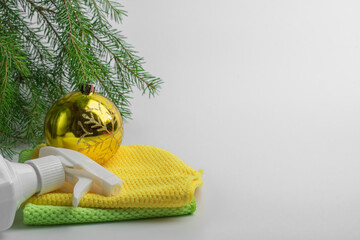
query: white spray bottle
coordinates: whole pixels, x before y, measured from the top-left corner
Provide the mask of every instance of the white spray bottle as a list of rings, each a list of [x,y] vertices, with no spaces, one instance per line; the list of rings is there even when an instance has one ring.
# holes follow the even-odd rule
[[[40,195],[60,188],[64,191],[73,191],[73,206],[77,207],[83,196],[89,191],[107,196],[119,195],[122,187],[122,181],[115,175],[86,156],[76,151],[62,148],[48,147],[41,147],[38,159],[26,161],[25,164],[11,162],[0,156],[0,231],[10,228],[13,222],[16,211],[23,202],[35,194]]]

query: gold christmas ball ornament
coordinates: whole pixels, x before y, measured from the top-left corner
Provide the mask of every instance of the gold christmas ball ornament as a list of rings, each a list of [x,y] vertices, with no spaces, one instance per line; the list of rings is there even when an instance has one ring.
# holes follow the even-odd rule
[[[121,144],[123,133],[123,125],[122,118],[117,108],[110,100],[99,94],[95,93],[93,85],[86,85],[78,92],[70,93],[62,97],[51,107],[46,116],[44,127],[46,144],[51,146],[70,149],[78,151],[86,155],[98,163],[103,164],[115,154]]]

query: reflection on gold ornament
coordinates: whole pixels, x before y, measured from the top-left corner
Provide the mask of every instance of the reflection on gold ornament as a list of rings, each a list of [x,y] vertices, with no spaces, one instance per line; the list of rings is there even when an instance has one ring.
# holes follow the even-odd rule
[[[58,100],[50,109],[45,118],[45,138],[47,145],[75,150],[81,152],[100,164],[102,164],[116,153],[121,144],[123,133],[123,124],[121,116],[115,105],[109,100],[103,96],[95,93],[92,85],[87,85],[85,91],[69,93]]]

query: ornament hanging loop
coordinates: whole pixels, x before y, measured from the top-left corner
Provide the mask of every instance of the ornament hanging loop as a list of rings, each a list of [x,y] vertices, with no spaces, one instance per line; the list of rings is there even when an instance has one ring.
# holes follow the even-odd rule
[[[85,83],[87,84],[82,84],[80,88],[81,93],[86,94],[84,95],[89,95],[94,93],[95,91],[95,85],[93,84]]]

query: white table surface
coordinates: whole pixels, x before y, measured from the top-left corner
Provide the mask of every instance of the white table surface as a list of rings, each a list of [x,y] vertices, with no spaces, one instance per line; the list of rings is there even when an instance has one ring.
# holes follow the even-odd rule
[[[135,92],[132,106],[134,119],[125,124],[124,144],[145,144],[157,146],[171,151],[192,167],[198,169],[204,169],[204,185],[197,194],[198,207],[196,213],[190,216],[108,223],[41,227],[25,227],[19,214],[12,229],[0,233],[0,240],[7,239],[101,239],[105,240],[120,239],[288,239],[360,239],[360,1],[307,0],[303,1],[278,0],[272,1],[259,0],[231,1],[200,0],[196,1],[142,0],[135,1],[123,0],[129,15],[119,27],[146,60],[146,69],[163,79],[165,83],[159,96],[151,100]]]

